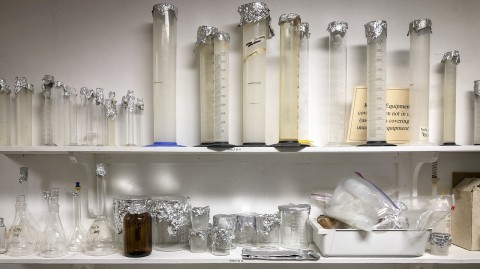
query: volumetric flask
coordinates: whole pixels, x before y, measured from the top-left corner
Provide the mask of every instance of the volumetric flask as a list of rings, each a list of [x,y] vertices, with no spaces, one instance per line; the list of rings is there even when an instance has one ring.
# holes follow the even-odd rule
[[[5,79],[0,79],[0,146],[9,146],[11,143],[11,134],[10,136],[11,129],[11,125],[10,100],[10,96],[11,90],[9,85],[7,85]]]
[[[474,121],[474,145],[480,145],[480,80],[476,80],[475,82],[474,80],[474,117],[473,115]]]
[[[308,247],[308,226],[307,222],[309,217],[310,211],[310,205],[306,204],[286,204],[278,207],[279,209],[281,219],[280,234],[280,242],[282,247],[293,249],[300,249]]]
[[[199,90],[200,102],[200,138],[201,146],[208,146],[214,142],[214,96],[215,88],[214,53],[213,36],[218,32],[217,28],[209,26],[199,26],[197,32],[197,40],[195,50],[198,51],[199,62],[200,86]]]
[[[34,90],[33,85],[27,83],[26,77],[16,77],[15,86],[16,117],[16,145],[23,146],[32,146],[32,98]]]
[[[444,116],[443,135],[443,145],[456,145],[455,142],[456,103],[456,84],[457,66],[460,62],[460,56],[459,51],[455,50],[445,53],[441,62],[444,63],[444,74],[443,97],[443,112]]]
[[[309,38],[310,36],[309,23],[305,22],[302,22],[299,27],[300,35],[299,63],[299,98],[298,96],[300,106],[298,112],[298,139],[301,144],[311,144],[311,140],[309,139],[308,128],[308,72],[309,50]]]
[[[76,182],[75,189],[73,193],[73,220],[74,228],[71,233],[70,238],[68,243],[69,251],[74,252],[83,252],[85,248],[86,233],[84,228],[81,222],[81,191],[80,182]]]
[[[153,7],[152,16],[153,14],[153,91],[154,145],[163,146],[176,146],[176,61],[177,39],[177,16],[178,12],[176,7],[170,4],[158,4]]]
[[[346,125],[345,120],[346,120],[347,98],[347,35],[348,23],[343,21],[333,21],[328,25],[327,30],[329,33],[329,113],[329,145],[341,145],[345,143],[346,133],[345,129]]]
[[[54,85],[54,77],[50,75],[45,75],[42,80],[42,92],[43,96],[42,115],[42,145],[49,146],[55,146],[54,140],[53,131],[53,106],[52,89]]]
[[[409,100],[409,113],[410,115],[409,130],[410,135],[409,144],[428,144],[429,140],[429,88],[430,66],[430,39],[432,22],[428,19],[419,19],[411,22],[409,26],[410,44],[410,77]]]
[[[367,126],[367,142],[364,146],[393,146],[386,143],[386,83],[387,53],[386,49],[387,39],[387,22],[382,20],[377,20],[365,24],[365,33],[367,40]]]
[[[261,247],[262,246],[278,246],[279,242],[280,218],[279,214],[260,214],[255,217],[255,223],[257,235],[257,245]]]
[[[244,146],[265,146],[266,96],[266,40],[271,38],[274,34],[270,24],[270,12],[266,4],[261,2],[253,2],[239,6],[238,11],[241,17],[239,26],[242,28],[243,66],[243,142]]]

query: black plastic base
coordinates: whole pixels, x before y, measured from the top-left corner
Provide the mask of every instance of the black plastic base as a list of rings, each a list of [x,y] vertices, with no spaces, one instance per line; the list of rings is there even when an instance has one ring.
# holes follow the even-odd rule
[[[441,146],[459,146],[453,142],[447,142],[449,143],[445,143]]]
[[[388,143],[385,141],[367,141],[367,143],[366,144],[358,145],[359,146],[396,146],[398,145]]]
[[[197,147],[208,147],[214,143],[201,143],[200,145],[194,146]]]
[[[280,141],[279,143],[271,145],[271,147],[282,148],[301,148],[308,147],[310,146],[306,144],[302,144],[297,141]]]
[[[230,144],[227,142],[215,142],[213,143],[208,145],[207,147],[210,148],[216,148],[221,149],[226,148],[224,149],[236,147],[235,145]]]
[[[246,147],[266,147],[266,144],[264,143],[245,143],[241,146]]]
[[[474,146],[480,146],[480,144],[474,144]]]

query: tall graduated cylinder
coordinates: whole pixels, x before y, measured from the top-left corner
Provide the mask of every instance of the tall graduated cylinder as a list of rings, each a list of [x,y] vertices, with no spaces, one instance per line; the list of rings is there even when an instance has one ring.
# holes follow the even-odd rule
[[[32,146],[32,98],[34,90],[33,85],[27,83],[26,77],[16,77],[15,88],[16,115],[16,145],[23,146]]]
[[[54,145],[60,146],[64,146],[64,140],[66,132],[67,134],[68,127],[66,124],[66,120],[68,120],[68,111],[64,110],[69,99],[69,95],[63,82],[56,81],[53,87],[51,92],[52,98],[52,114],[51,119],[53,122],[53,130],[52,132]]]
[[[75,88],[72,88],[68,86],[67,87],[68,96],[66,98],[65,109],[67,126],[64,127],[66,128],[65,135],[65,144],[73,146],[74,145],[79,145],[79,135],[78,120],[77,113],[78,115],[79,98]]]
[[[409,93],[410,135],[409,144],[427,144],[429,137],[429,86],[430,64],[430,48],[431,20],[427,19],[419,19],[411,22],[409,27],[410,43],[410,84]]]
[[[265,145],[266,96],[266,40],[273,37],[273,31],[270,27],[270,15],[269,10],[266,4],[261,2],[254,2],[242,5],[237,9],[241,16],[240,25],[242,29],[243,65],[243,141],[244,145]]]
[[[475,82],[474,80],[474,145],[480,145],[480,80],[476,80]]]
[[[177,38],[177,8],[170,4],[158,4],[153,7],[152,16],[153,14],[153,86],[154,118],[154,140],[159,145],[176,145],[176,60]]]
[[[329,78],[329,144],[334,145],[340,145],[345,143],[346,133],[345,129],[346,127],[345,121],[346,117],[347,87],[347,53],[346,34],[348,27],[348,23],[343,21],[333,21],[328,25],[327,30],[329,33],[329,70],[330,68]]]
[[[0,79],[0,146],[7,146],[11,144],[11,134],[10,136],[11,130],[11,123],[10,102],[10,98],[11,90],[9,85],[7,85],[5,79]]]
[[[456,84],[457,66],[460,62],[460,56],[459,51],[456,50],[445,53],[441,62],[444,63],[444,70],[443,107],[444,115],[443,138],[443,145],[455,145],[455,129],[456,107]]]
[[[45,75],[42,80],[42,92],[43,96],[42,113],[42,145],[51,146],[55,145],[54,141],[53,130],[53,106],[52,89],[54,85],[54,77],[50,75]]]
[[[300,39],[299,28],[301,21],[300,15],[290,13],[281,15],[279,19],[280,31],[280,106],[279,117],[280,121],[279,126],[279,136],[280,143],[291,142],[298,142],[298,120],[299,100],[299,53]]]
[[[300,35],[299,62],[299,104],[303,104],[298,108],[298,139],[301,144],[309,144],[312,142],[309,138],[308,129],[308,71],[309,49],[309,40],[310,34],[309,27],[309,23],[305,22],[302,22],[299,27]]]
[[[222,145],[223,144],[228,144],[229,140],[229,66],[230,36],[228,33],[220,31],[215,35],[213,40],[214,46],[214,67],[215,75],[214,80],[215,82],[214,91],[214,143]]]

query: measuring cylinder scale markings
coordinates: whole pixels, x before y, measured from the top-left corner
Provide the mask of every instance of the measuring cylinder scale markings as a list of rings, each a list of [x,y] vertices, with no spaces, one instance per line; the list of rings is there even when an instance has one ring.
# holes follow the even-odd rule
[[[265,146],[266,96],[266,40],[274,36],[273,30],[270,25],[270,11],[265,3],[259,2],[253,2],[239,6],[238,11],[241,17],[239,27],[242,27],[243,67],[243,146]]]
[[[298,108],[298,139],[299,143],[304,144],[311,145],[311,140],[309,139],[308,128],[308,71],[309,49],[309,40],[310,34],[309,27],[309,23],[305,22],[301,22],[299,26],[300,37],[299,60],[299,95],[298,99],[299,104],[303,104]]]
[[[409,26],[410,44],[410,77],[409,100],[409,108],[410,120],[409,131],[410,135],[409,144],[428,144],[429,140],[429,85],[430,63],[430,37],[432,30],[432,22],[428,19],[419,19],[411,22]]]
[[[367,40],[367,126],[367,143],[360,146],[394,146],[396,145],[386,143],[386,60],[387,22],[383,20],[377,20],[365,24],[365,33]]]
[[[480,80],[475,80],[477,81],[474,81],[474,117],[473,115],[474,121],[474,145],[480,145]]]
[[[154,144],[151,146],[177,146],[176,139],[176,61],[177,39],[177,18],[178,10],[174,5],[168,4],[158,4],[154,5],[152,13],[153,17],[153,90],[154,134]]]
[[[444,116],[443,135],[443,145],[455,145],[455,131],[456,109],[456,84],[457,66],[460,62],[460,55],[458,50],[454,50],[445,53],[441,62],[444,64],[444,74],[443,97],[443,112]]]
[[[42,145],[49,146],[54,146],[53,131],[53,121],[52,116],[53,108],[52,93],[52,89],[54,85],[54,77],[50,75],[45,75],[42,80],[42,93],[43,97],[42,116]]]
[[[0,78],[0,146],[7,146],[11,145],[11,121],[10,102],[10,98],[11,90],[9,84],[8,86],[5,79]]]
[[[347,57],[346,34],[348,27],[348,23],[343,21],[333,21],[328,25],[327,30],[329,33],[329,68],[330,72],[329,83],[329,137],[328,144],[337,146],[340,145],[344,145],[346,136],[345,127],[347,87]]]

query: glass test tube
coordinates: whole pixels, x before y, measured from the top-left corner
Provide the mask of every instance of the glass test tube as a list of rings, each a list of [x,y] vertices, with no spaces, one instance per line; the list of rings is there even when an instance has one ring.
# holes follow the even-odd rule
[[[474,145],[480,145],[480,80],[476,80],[475,82],[474,80]]]
[[[153,7],[152,16],[153,14],[153,67],[154,125],[154,137],[155,145],[161,146],[176,145],[176,59],[177,37],[177,16],[178,12],[176,7],[170,4],[158,4]]]
[[[0,146],[7,146],[11,145],[10,126],[10,97],[11,90],[9,85],[7,85],[5,79],[0,79]]]
[[[197,31],[197,35],[196,50],[198,50],[199,60],[200,86],[200,138],[201,146],[207,146],[214,142],[214,99],[215,83],[214,76],[215,78],[214,63],[214,53],[213,36],[218,32],[217,28],[209,26],[200,26]]]
[[[457,66],[460,62],[460,56],[459,51],[456,50],[445,53],[441,62],[444,63],[444,69],[443,102],[444,117],[443,136],[443,145],[455,145],[455,128],[456,106],[456,80]]]
[[[309,40],[310,34],[309,27],[309,23],[305,22],[302,22],[299,27],[300,33],[299,65],[299,104],[303,104],[299,106],[298,115],[298,139],[300,143],[305,144],[311,144],[308,133],[308,70],[309,48]]]
[[[409,101],[409,108],[410,120],[409,129],[410,137],[409,144],[427,144],[429,137],[429,86],[430,64],[430,37],[432,29],[431,26],[431,20],[427,19],[419,19],[411,22],[409,27],[410,43],[410,78]]]
[[[329,38],[329,92],[329,141],[328,139],[330,145],[341,145],[345,143],[346,135],[346,121],[347,97],[347,38],[346,34],[348,27],[348,23],[343,21],[333,21],[328,25],[327,30],[330,33]]]
[[[269,10],[266,4],[261,2],[253,2],[239,6],[238,11],[241,17],[240,24],[243,34],[243,109],[243,144],[246,146],[260,146],[265,145],[266,96],[266,40],[271,38],[274,34],[270,26],[270,15]]]
[[[230,146],[229,141],[229,54],[230,36],[228,33],[220,31],[215,35],[213,40],[214,46],[214,71],[215,76],[214,79],[215,83],[214,92],[214,144],[220,146]]]
[[[386,59],[387,53],[386,49],[387,35],[387,22],[382,20],[377,20],[365,24],[365,33],[368,45],[367,46],[367,142],[366,146],[383,146],[392,145],[386,143]]]
[[[125,146],[135,146],[135,98],[133,94],[133,91],[129,90],[126,95],[122,97],[123,109],[124,127],[125,131],[124,136],[125,141],[123,142]]]
[[[43,107],[42,108],[42,145],[49,146],[53,146],[55,145],[53,137],[53,108],[52,93],[52,89],[54,85],[54,77],[50,75],[45,75],[42,80]]]
[[[300,105],[298,100],[299,94],[299,51],[300,41],[299,26],[301,22],[300,16],[292,13],[282,14],[279,19],[280,31],[280,86],[279,137],[280,143],[275,146],[286,146],[284,145],[300,146],[298,143],[298,110]]]
[[[32,97],[34,90],[33,85],[27,83],[26,77],[16,77],[15,87],[16,115],[16,144],[20,146],[32,146]]]
[[[107,145],[110,146],[116,146],[116,120],[118,112],[117,111],[117,102],[115,98],[115,92],[111,91],[109,93],[109,98],[105,103],[106,112],[107,120],[107,130],[108,136]]]

